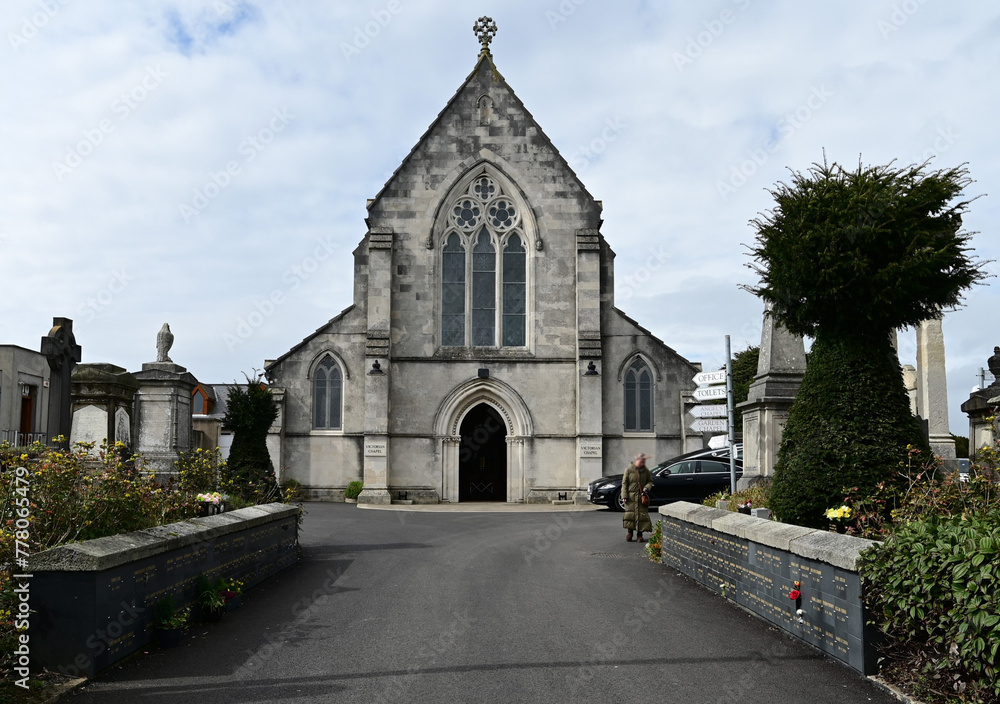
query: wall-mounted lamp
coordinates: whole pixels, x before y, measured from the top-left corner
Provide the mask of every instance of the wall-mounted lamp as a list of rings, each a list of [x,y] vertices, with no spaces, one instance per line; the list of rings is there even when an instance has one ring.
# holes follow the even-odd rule
[[[587,366],[587,370],[584,374],[584,376],[595,376],[600,375],[596,368],[596,364],[592,361],[590,361]]]
[[[368,373],[368,375],[385,375],[378,360],[375,360],[372,365],[371,369]]]

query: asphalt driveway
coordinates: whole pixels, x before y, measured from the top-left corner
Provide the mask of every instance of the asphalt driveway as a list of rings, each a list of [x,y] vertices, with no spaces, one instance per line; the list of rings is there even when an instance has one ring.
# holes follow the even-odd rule
[[[153,648],[108,671],[64,701],[82,704],[288,702],[609,702],[626,701],[835,704],[896,701],[854,672],[781,634],[669,569],[647,560],[642,546],[624,541],[620,515],[609,511],[511,512],[475,513],[361,509],[353,505],[311,503],[302,530],[302,562],[249,591],[240,610],[228,614],[222,622],[190,628],[179,648],[163,651]]]

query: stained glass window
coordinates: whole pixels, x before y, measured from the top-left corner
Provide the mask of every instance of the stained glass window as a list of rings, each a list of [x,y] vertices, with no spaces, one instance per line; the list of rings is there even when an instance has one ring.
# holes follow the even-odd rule
[[[477,346],[495,346],[496,306],[496,252],[490,233],[484,227],[480,232],[473,250],[472,283],[472,345]]]
[[[342,378],[339,366],[330,355],[326,355],[317,367],[314,376],[314,394],[313,398],[314,412],[314,428],[321,429],[341,429],[341,416]]]
[[[474,179],[463,195],[456,198],[447,214],[452,231],[445,235],[442,253],[442,303],[441,338],[443,346],[458,347],[467,345],[481,347],[507,346],[526,347],[527,285],[527,240],[519,227],[521,220],[520,208],[503,191],[495,180],[484,173]],[[508,238],[502,252],[502,262],[498,262],[498,248],[504,236]]]
[[[503,346],[524,347],[526,343],[525,329],[526,325],[526,253],[520,238],[516,233],[509,238],[503,254],[503,302],[502,332]]]
[[[637,358],[628,368],[624,376],[625,416],[625,431],[646,431],[651,432],[653,428],[653,380],[651,372],[648,366],[641,358]]]
[[[464,346],[465,342],[466,278],[465,250],[457,233],[452,233],[448,239],[443,252],[442,287],[442,345],[447,346]]]

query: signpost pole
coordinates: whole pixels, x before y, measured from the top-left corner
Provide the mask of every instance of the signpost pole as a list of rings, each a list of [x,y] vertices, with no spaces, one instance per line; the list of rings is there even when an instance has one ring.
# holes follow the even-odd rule
[[[732,365],[731,346],[730,335],[725,335],[726,357],[726,373],[727,395],[728,417],[728,432],[730,455],[730,467],[731,493],[736,493],[735,453],[736,455],[735,440],[734,399]]]

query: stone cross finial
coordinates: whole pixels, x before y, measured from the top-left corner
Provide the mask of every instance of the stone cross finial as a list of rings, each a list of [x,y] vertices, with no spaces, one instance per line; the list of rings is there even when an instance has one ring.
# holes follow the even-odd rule
[[[497,32],[497,26],[492,18],[484,16],[478,19],[473,28],[482,46],[482,53],[489,53],[489,46]]]

